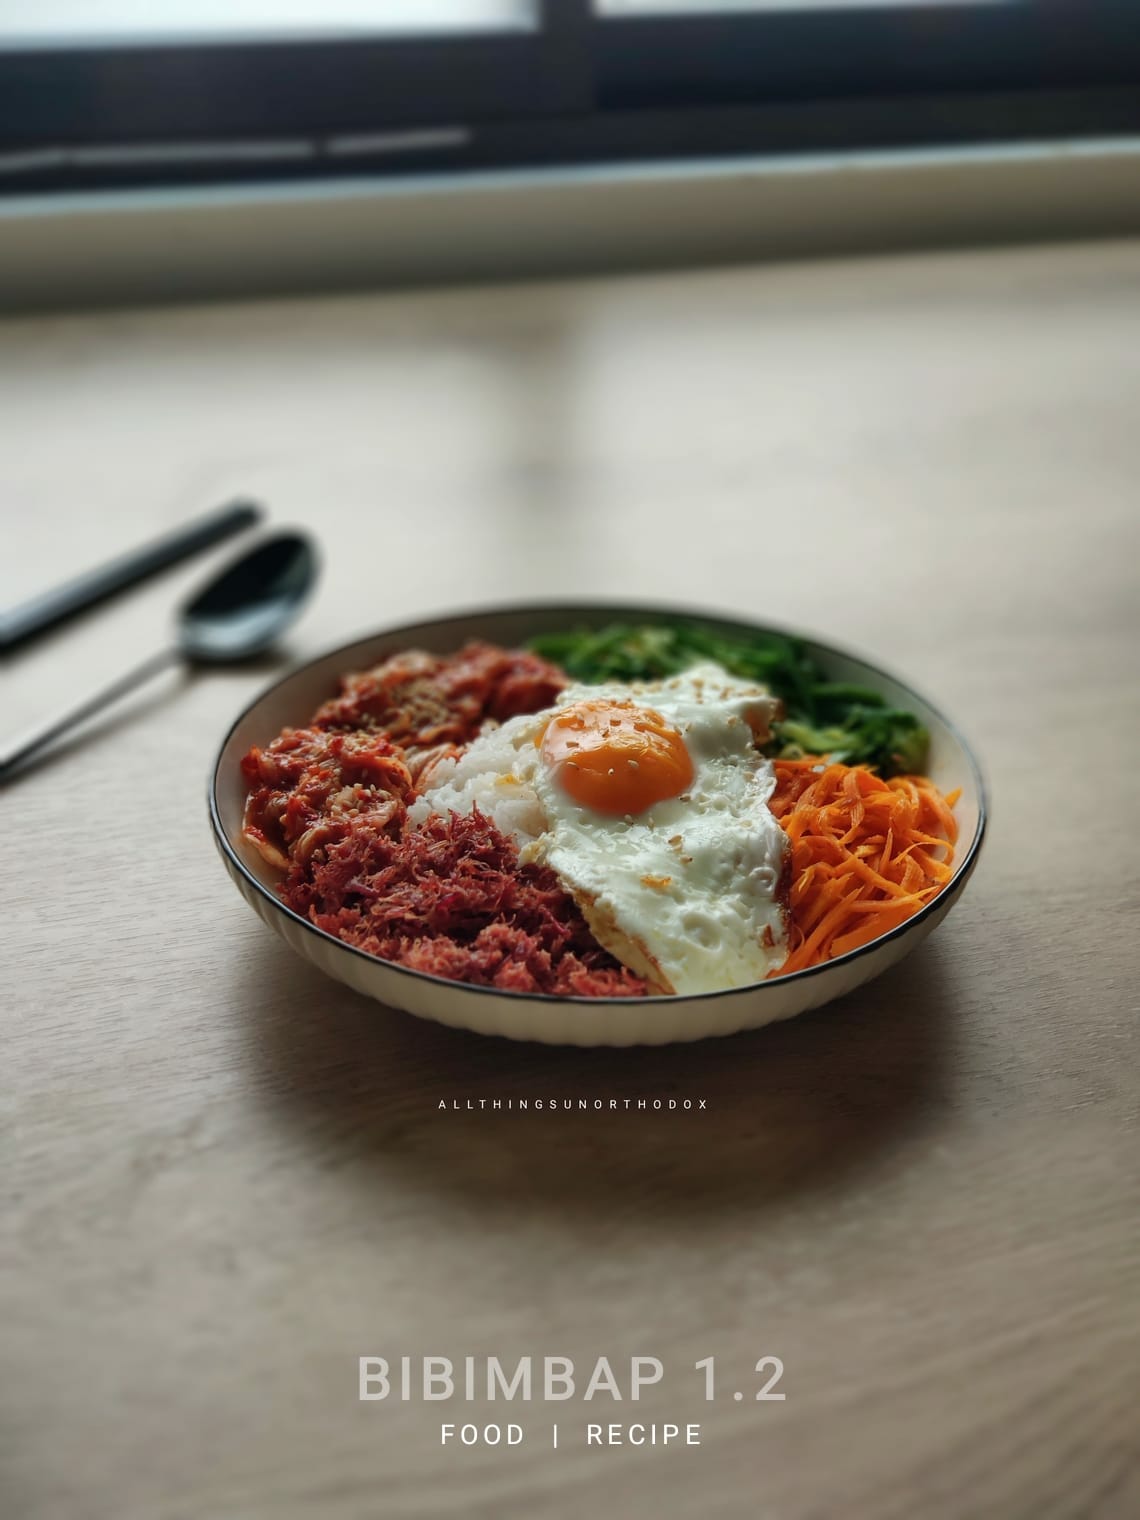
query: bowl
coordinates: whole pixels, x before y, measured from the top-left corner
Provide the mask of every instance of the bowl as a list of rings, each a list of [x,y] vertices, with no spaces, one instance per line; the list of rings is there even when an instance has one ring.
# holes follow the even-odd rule
[[[295,669],[264,691],[241,713],[222,742],[209,782],[209,806],[214,838],[229,875],[248,904],[291,949],[325,973],[384,1005],[451,1026],[513,1039],[585,1046],[622,1046],[689,1041],[752,1029],[799,1014],[846,994],[900,961],[943,921],[960,896],[976,864],[986,825],[986,794],[981,769],[961,731],[924,697],[868,660],[787,628],[736,620],[690,608],[589,603],[491,608],[390,628],[338,648]],[[942,790],[961,789],[956,869],[948,885],[907,922],[869,943],[821,965],[748,986],[698,995],[633,998],[575,998],[515,993],[457,983],[382,961],[333,937],[287,907],[276,894],[277,872],[240,838],[246,786],[239,762],[252,745],[266,746],[285,726],[303,726],[320,703],[335,692],[340,675],[372,665],[409,646],[448,654],[474,638],[514,647],[537,635],[576,626],[599,627],[614,621],[664,622],[691,619],[728,634],[774,634],[799,638],[831,679],[862,684],[918,714],[931,733],[927,772]]]

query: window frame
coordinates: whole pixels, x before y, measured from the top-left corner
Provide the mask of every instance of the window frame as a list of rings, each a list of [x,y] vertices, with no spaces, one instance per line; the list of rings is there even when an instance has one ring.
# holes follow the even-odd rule
[[[848,7],[615,16],[607,20],[596,51],[598,95],[602,107],[654,108],[766,101],[909,96],[947,92],[1108,87],[1140,83],[1140,25],[1133,0],[993,0],[989,3],[898,4],[882,5]]]
[[[535,28],[305,41],[209,42],[0,49],[0,196],[52,191],[367,174],[379,176],[772,153],[812,152],[1140,132],[1140,34],[1131,0],[1018,0],[975,7],[941,4],[815,10],[599,16],[587,0],[539,0]]]
[[[537,24],[532,28],[390,34],[368,38],[154,41],[73,46],[23,45],[0,50],[0,151],[44,146],[282,138],[435,126],[570,113],[586,108],[590,98],[584,51],[577,45],[582,9],[576,0],[537,0]]]

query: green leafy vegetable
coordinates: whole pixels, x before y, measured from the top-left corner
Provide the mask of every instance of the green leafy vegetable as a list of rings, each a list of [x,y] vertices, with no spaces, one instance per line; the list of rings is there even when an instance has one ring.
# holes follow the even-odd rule
[[[805,754],[826,754],[843,763],[872,765],[884,776],[923,769],[929,734],[912,712],[889,706],[878,692],[855,684],[830,681],[799,641],[773,635],[742,638],[719,633],[699,624],[688,622],[671,624],[612,624],[598,630],[580,629],[532,639],[530,648],[563,668],[575,680],[586,683],[657,679],[673,675],[702,660],[713,660],[733,674],[762,683],[785,702],[785,717],[774,725],[770,755],[795,759]]]

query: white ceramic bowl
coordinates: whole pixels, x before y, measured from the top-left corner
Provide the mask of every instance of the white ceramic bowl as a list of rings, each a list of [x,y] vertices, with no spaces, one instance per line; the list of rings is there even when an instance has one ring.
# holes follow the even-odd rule
[[[237,719],[221,746],[210,781],[209,800],[214,836],[226,868],[244,898],[289,947],[334,978],[387,1005],[452,1026],[524,1040],[581,1045],[659,1044],[728,1034],[785,1019],[843,995],[897,963],[941,923],[958,898],[977,861],[985,827],[985,786],[979,766],[961,733],[921,695],[866,661],[800,634],[809,651],[831,678],[865,685],[918,714],[931,733],[928,772],[942,790],[962,789],[956,809],[960,829],[954,878],[940,894],[902,926],[829,963],[746,987],[695,996],[584,999],[510,993],[452,982],[381,961],[334,938],[286,907],[276,893],[276,872],[240,838],[246,788],[239,761],[252,745],[266,746],[285,726],[303,726],[345,672],[369,667],[394,652],[414,646],[446,654],[474,637],[513,647],[538,634],[578,626],[602,626],[612,621],[644,622],[695,619],[726,632],[790,634],[790,630],[743,623],[688,608],[583,604],[497,608],[389,629],[337,649],[292,671],[259,696]]]

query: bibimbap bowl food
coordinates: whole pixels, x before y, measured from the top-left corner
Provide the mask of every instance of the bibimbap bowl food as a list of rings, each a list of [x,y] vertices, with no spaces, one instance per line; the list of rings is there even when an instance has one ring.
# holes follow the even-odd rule
[[[906,954],[948,911],[974,866],[984,830],[984,784],[964,739],[928,702],[868,663],[807,638],[685,610],[584,605],[486,611],[388,631],[333,652],[285,677],[250,706],[226,737],[211,780],[211,815],[221,855],[244,897],[293,949],[359,991],[426,1018],[508,1037],[583,1044],[663,1043],[755,1027],[823,1003],[866,981]]]

